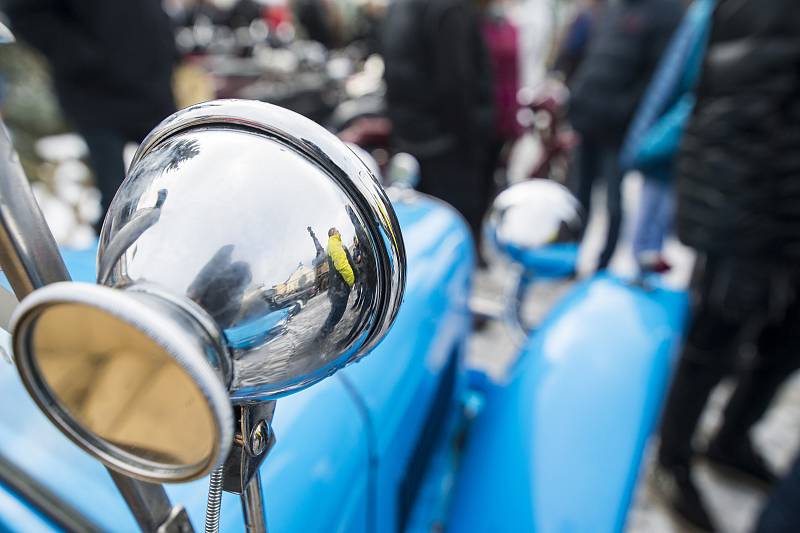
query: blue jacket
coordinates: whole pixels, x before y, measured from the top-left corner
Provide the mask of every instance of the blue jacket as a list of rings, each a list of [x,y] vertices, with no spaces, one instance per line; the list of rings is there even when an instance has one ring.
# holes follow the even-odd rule
[[[620,161],[622,168],[641,170],[647,178],[667,180],[672,178],[674,160],[684,128],[694,104],[694,89],[700,72],[715,0],[695,0],[671,40],[659,64],[630,126],[621,150]]]

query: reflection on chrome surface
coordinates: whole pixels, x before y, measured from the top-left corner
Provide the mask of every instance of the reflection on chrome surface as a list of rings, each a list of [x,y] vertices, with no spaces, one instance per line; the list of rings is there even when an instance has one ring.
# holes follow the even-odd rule
[[[525,263],[535,252],[559,245],[577,245],[581,238],[583,227],[582,214],[580,204],[567,188],[556,182],[544,179],[532,179],[512,186],[502,192],[495,200],[485,220],[483,231],[486,243],[494,250],[512,259]]]
[[[401,298],[405,257],[397,223],[386,196],[360,160],[343,145],[337,144],[303,123],[291,125],[294,130],[309,127],[309,134],[292,140],[244,122],[265,109],[263,104],[231,101],[200,106],[183,113],[184,119],[168,119],[145,141],[111,207],[101,235],[98,269],[102,284],[119,287],[157,286],[178,297],[187,297],[216,324],[233,359],[230,389],[234,401],[275,397],[319,380],[362,354],[382,337],[395,315]],[[268,106],[265,111],[285,120],[287,111]],[[204,120],[218,111],[224,119]]]

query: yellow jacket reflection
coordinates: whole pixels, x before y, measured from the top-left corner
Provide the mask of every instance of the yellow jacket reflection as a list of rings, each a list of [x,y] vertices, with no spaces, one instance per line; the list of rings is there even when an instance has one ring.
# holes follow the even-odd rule
[[[337,270],[349,287],[352,287],[355,281],[355,276],[342,243],[341,236],[338,231],[330,235],[327,244],[327,252],[333,263],[335,269]]]

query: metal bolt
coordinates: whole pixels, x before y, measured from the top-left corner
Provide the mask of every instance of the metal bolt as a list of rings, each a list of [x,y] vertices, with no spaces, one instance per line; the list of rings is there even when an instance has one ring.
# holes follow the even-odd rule
[[[250,446],[253,456],[260,456],[264,451],[268,442],[270,429],[265,421],[260,421],[252,431],[250,441]]]

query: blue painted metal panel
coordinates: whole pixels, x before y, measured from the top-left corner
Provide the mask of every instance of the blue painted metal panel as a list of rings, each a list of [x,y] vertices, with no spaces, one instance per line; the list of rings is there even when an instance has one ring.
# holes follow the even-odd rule
[[[521,531],[563,532],[568,531],[621,531],[624,524],[644,447],[659,412],[674,353],[682,331],[687,305],[686,294],[659,289],[649,293],[609,277],[600,277],[581,284],[563,300],[528,343],[523,356],[505,384],[489,391],[484,411],[474,423],[466,448],[448,525],[452,532]]]
[[[534,275],[541,278],[559,278],[575,274],[580,248],[578,243],[556,243],[536,249],[521,249],[513,248],[508,250],[512,258],[523,265]]]
[[[448,362],[454,357],[456,383],[445,400],[440,419],[433,422],[442,427],[442,438],[458,392],[466,386],[463,364],[463,343],[471,327],[471,317],[468,311],[469,286],[474,264],[474,251],[468,230],[456,212],[450,208],[443,208],[441,202],[423,198],[411,205],[396,205],[397,213],[403,228],[408,257],[407,294],[395,324],[383,343],[363,362],[344,371],[362,397],[369,413],[374,434],[374,458],[377,463],[375,513],[376,531],[387,532],[395,530],[400,519],[398,505],[400,485],[405,479],[405,490],[414,493],[415,475],[424,473],[409,472],[410,465],[425,465],[427,453],[433,456],[434,445],[417,448],[417,444],[438,391],[437,387]],[[415,452],[418,456],[415,462],[412,457]]]

